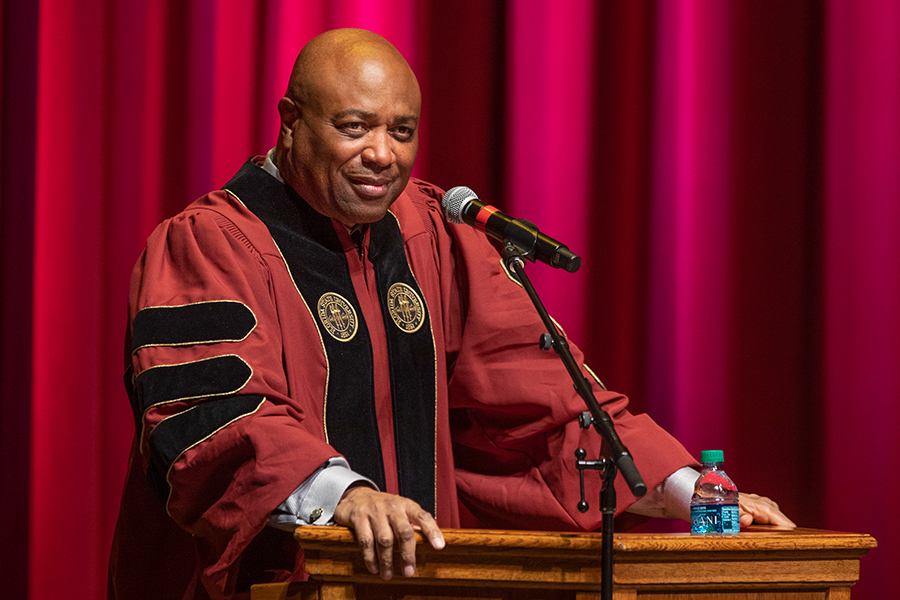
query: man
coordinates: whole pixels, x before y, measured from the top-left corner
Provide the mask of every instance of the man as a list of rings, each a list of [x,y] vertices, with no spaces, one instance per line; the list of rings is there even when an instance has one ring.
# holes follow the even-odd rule
[[[367,568],[385,578],[414,575],[416,528],[438,549],[444,544],[439,527],[460,526],[460,511],[484,526],[575,530],[598,528],[601,515],[577,512],[578,486],[572,451],[581,445],[596,457],[602,449],[595,433],[580,430],[575,419],[583,407],[557,358],[537,349],[541,323],[522,289],[504,271],[496,252],[479,232],[444,222],[438,202],[443,192],[410,176],[416,153],[420,95],[416,78],[401,55],[381,37],[363,30],[336,30],[313,39],[297,58],[285,98],[278,102],[281,124],[276,149],[247,163],[224,189],[205,196],[155,231],[135,269],[130,292],[126,381],[137,428],[110,567],[110,597],[228,598],[243,593],[261,579],[303,579],[302,556],[285,530],[304,524],[333,522],[354,528]],[[598,399],[611,416],[651,491],[633,510],[684,517],[693,457],[648,418],[627,413],[626,398],[594,386]],[[746,495],[742,520],[791,524],[770,500]],[[635,500],[619,482],[619,503],[625,508]],[[588,477],[588,493],[596,498],[600,481]],[[392,563],[396,545],[401,564]]]

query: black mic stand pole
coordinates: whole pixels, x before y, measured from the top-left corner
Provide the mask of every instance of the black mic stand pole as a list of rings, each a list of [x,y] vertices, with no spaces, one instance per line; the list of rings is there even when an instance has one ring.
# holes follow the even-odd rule
[[[575,450],[576,466],[579,470],[580,494],[581,499],[577,507],[579,511],[583,513],[587,511],[590,505],[585,501],[584,484],[584,469],[595,470],[600,472],[602,484],[600,495],[600,509],[602,516],[601,539],[601,600],[611,600],[613,591],[613,576],[614,556],[613,552],[614,520],[616,505],[615,477],[617,473],[615,462],[608,458],[602,458],[598,460],[585,460],[586,452],[582,447]],[[586,410],[580,417],[580,426],[584,429],[588,429],[591,425],[591,414]]]
[[[633,494],[638,497],[643,496],[647,488],[635,466],[633,459],[616,433],[612,420],[597,402],[590,385],[573,358],[567,342],[551,319],[525,271],[524,258],[530,258],[527,250],[523,252],[522,247],[534,247],[527,242],[523,245],[507,242],[503,250],[504,263],[509,271],[514,272],[534,305],[548,333],[541,337],[540,346],[544,351],[552,347],[567,369],[576,390],[590,410],[580,418],[580,425],[586,429],[592,425],[608,444],[610,457],[595,461],[585,461],[586,452],[582,449],[576,451],[576,464],[579,470],[581,487],[581,501],[577,508],[583,513],[589,508],[584,499],[583,469],[599,470],[603,481],[600,498],[602,518],[601,557],[601,599],[612,600],[613,566],[613,526],[616,503],[614,482],[617,472],[621,471]],[[535,240],[538,231],[535,227]]]

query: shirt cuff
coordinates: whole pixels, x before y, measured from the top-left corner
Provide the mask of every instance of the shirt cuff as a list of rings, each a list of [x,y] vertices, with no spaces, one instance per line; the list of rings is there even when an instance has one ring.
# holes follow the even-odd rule
[[[690,521],[690,502],[694,486],[699,474],[696,470],[690,467],[682,467],[656,486],[644,496],[628,507],[627,512],[650,517],[675,518]]]
[[[291,531],[298,526],[315,524],[322,525],[333,524],[334,511],[347,488],[354,484],[363,483],[377,489],[376,485],[368,479],[352,471],[344,457],[335,457],[328,460],[294,490],[290,496],[269,515],[268,524],[273,527],[284,530]]]

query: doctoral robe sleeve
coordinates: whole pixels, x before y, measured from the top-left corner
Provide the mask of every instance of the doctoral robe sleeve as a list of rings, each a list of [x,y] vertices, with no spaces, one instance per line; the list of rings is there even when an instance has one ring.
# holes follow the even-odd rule
[[[596,472],[586,472],[586,495],[593,509],[586,513],[578,512],[579,485],[574,453],[581,446],[591,459],[600,457],[601,441],[597,432],[580,430],[576,417],[586,409],[556,353],[539,350],[538,337],[546,331],[524,289],[507,275],[497,252],[481,234],[465,226],[447,225],[456,242],[454,251],[464,323],[450,383],[450,400],[456,476],[460,500],[482,526],[558,530],[593,530],[600,526],[601,515],[597,509],[600,481]],[[617,430],[650,490],[682,466],[696,464],[682,445],[645,415],[632,415],[627,409],[627,397],[603,389],[584,365],[582,352],[569,341],[573,356],[592,386],[596,398],[613,419]],[[626,509],[635,499],[621,476],[617,478],[618,513]]]
[[[174,521],[194,536],[198,546],[202,583],[214,596],[230,594],[234,588],[238,557],[265,524],[269,513],[321,464],[336,454],[322,438],[320,422],[309,407],[323,396],[322,382],[311,381],[303,390],[288,390],[284,368],[283,342],[272,284],[272,262],[248,240],[241,227],[214,210],[198,207],[162,224],[153,234],[133,274],[130,293],[131,353],[130,395],[138,427],[143,466],[150,484]]]

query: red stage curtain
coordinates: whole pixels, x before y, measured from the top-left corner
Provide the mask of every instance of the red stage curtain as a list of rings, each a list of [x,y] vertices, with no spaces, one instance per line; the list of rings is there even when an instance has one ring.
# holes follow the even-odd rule
[[[818,407],[825,427],[816,433],[822,438],[825,505],[822,522],[849,530],[869,530],[878,536],[880,545],[863,566],[862,598],[891,597],[890,584],[896,584],[896,567],[900,552],[900,518],[891,498],[900,491],[900,434],[900,234],[900,4],[886,0],[857,3],[852,1],[830,2],[825,27],[824,145],[821,210],[824,245],[821,257],[823,322],[821,369],[824,392]]]
[[[358,26],[375,30],[394,42],[419,76],[425,98],[417,174],[442,186],[469,185],[486,201],[535,222],[585,257],[583,269],[573,276],[539,264],[529,269],[548,307],[610,387],[631,395],[635,410],[647,410],[691,449],[724,448],[729,471],[742,489],[772,496],[801,525],[872,533],[882,545],[863,560],[862,582],[853,593],[862,600],[889,596],[891,565],[900,560],[900,523],[891,502],[900,490],[900,233],[900,9],[893,0],[783,2],[766,0],[429,2],[411,0],[261,1],[0,0],[0,91],[2,95],[0,196],[0,392],[0,582],[10,597],[96,599],[105,594],[105,569],[133,424],[122,384],[122,341],[129,274],[151,229],[194,198],[226,181],[248,156],[265,151],[276,142],[278,101],[297,50],[310,38],[331,27]]]

